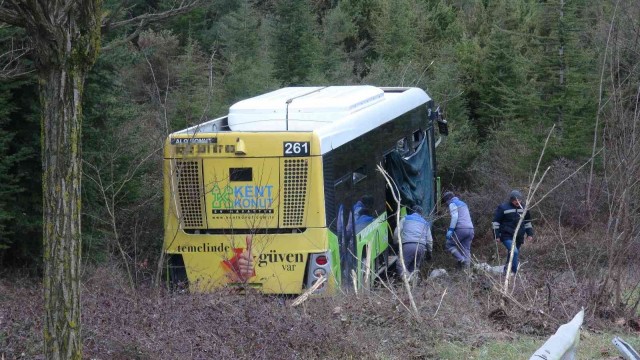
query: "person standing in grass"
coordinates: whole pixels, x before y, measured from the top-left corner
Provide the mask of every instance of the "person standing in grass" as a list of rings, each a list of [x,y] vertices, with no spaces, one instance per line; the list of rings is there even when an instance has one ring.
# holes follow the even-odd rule
[[[445,236],[446,240],[445,245],[445,249],[453,255],[457,262],[459,268],[469,268],[471,263],[471,244],[474,237],[474,229],[468,205],[455,196],[453,192],[448,191],[443,194],[443,201],[448,207],[451,218],[449,226]]]
[[[509,260],[509,253],[511,249],[515,237],[516,244],[514,250],[511,272],[516,273],[518,269],[519,257],[519,250],[525,240],[525,233],[527,242],[533,240],[534,233],[529,212],[524,213],[524,208],[523,197],[520,191],[514,190],[510,192],[508,201],[499,205],[495,211],[492,224],[496,241],[501,241],[508,251],[507,260],[504,269],[504,274],[506,274]],[[522,224],[515,235],[516,228],[521,218],[523,219]]]

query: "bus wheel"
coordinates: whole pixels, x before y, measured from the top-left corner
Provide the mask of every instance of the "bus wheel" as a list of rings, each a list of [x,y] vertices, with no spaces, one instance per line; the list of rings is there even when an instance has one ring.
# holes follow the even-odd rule
[[[376,280],[381,281],[379,280],[385,281],[389,279],[390,273],[394,270],[389,267],[391,266],[389,256],[389,247],[383,251],[376,259]]]
[[[366,255],[368,251],[368,247],[369,246],[365,245],[362,250],[362,255],[360,261],[360,278],[359,276],[360,284],[361,289],[369,290],[370,289],[375,278],[373,274],[376,270],[375,268],[369,268],[371,261],[367,265],[367,257]],[[364,288],[366,284],[368,288]],[[374,260],[374,267],[376,262]]]
[[[188,279],[185,266],[184,261],[181,254],[168,254],[166,273],[166,282],[170,291],[175,292],[183,293],[187,292],[189,286]]]

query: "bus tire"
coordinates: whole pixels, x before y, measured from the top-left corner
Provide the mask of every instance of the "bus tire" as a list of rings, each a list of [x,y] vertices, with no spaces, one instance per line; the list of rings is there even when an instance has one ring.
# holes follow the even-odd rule
[[[175,292],[184,293],[188,291],[189,285],[188,279],[184,262],[183,258],[181,254],[169,254],[167,259],[166,276],[166,283],[168,288],[171,292]]]
[[[376,258],[376,274],[377,272],[376,280],[378,281],[382,280],[385,281],[388,279],[390,270],[389,267],[390,266],[389,261],[389,246]]]

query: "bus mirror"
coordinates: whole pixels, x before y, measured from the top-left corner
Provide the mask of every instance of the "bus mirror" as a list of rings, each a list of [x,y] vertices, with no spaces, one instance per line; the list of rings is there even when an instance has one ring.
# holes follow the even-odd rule
[[[448,125],[447,120],[443,119],[439,119],[437,120],[438,124],[438,129],[440,134],[444,136],[448,136]]]
[[[235,150],[235,155],[246,155],[246,149],[244,141],[239,138],[238,138],[236,143]]]

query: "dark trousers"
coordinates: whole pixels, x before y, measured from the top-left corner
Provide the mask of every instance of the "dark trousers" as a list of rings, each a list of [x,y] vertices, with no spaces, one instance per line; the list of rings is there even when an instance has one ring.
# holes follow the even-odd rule
[[[516,241],[516,245],[514,249],[513,259],[512,263],[511,272],[516,273],[518,268],[519,260],[519,250],[524,241],[524,237],[519,237]],[[502,244],[506,247],[508,252],[504,272],[506,275],[506,272],[509,260],[511,248],[512,247],[513,239],[511,238],[502,239]]]
[[[465,265],[469,265],[471,260],[471,244],[474,237],[474,229],[456,229],[453,236],[445,242],[445,249],[453,255],[459,263],[464,263]]]
[[[409,274],[420,268],[420,266],[424,258],[426,251],[426,246],[422,244],[416,243],[405,243],[402,248],[403,252],[403,257],[406,269]],[[403,271],[402,265],[400,259],[396,263],[396,267],[398,275],[402,275]]]

